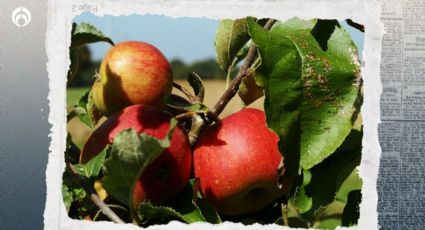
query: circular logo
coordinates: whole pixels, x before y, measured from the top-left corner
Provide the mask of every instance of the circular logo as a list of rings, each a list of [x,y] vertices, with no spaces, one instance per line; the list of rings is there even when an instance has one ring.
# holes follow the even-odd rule
[[[23,7],[17,7],[12,13],[12,20],[15,25],[19,27],[24,27],[28,25],[30,23],[31,19],[31,14],[29,10],[27,8]]]

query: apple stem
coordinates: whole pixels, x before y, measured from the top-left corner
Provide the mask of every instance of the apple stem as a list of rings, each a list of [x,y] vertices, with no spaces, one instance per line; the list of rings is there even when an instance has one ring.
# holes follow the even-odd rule
[[[107,205],[108,207],[113,208],[119,209],[123,211],[128,212],[128,211],[125,207],[118,205]],[[99,218],[100,214],[102,211],[103,210],[98,210],[92,220],[95,221]]]
[[[196,113],[192,111],[187,111],[187,112],[180,114],[176,115],[175,118],[179,120],[180,119],[188,118],[192,118]]]
[[[177,89],[183,93],[183,95],[184,93],[191,104],[192,104],[196,102],[196,98],[190,93],[190,91],[185,88],[177,83],[173,82],[173,87]]]
[[[100,81],[101,80],[101,76],[98,71],[99,70],[95,69],[95,75],[94,73],[93,77],[95,80],[96,81]]]
[[[282,219],[283,217],[284,226],[289,226],[288,215],[287,205],[282,203],[281,205]]]
[[[246,57],[243,65],[236,76],[232,81],[229,86],[220,98],[213,108],[213,109],[203,116],[196,113],[192,118],[192,125],[188,135],[191,146],[195,145],[198,139],[198,138],[204,127],[209,125],[213,122],[217,122],[219,114],[222,112],[229,102],[236,94],[238,90],[239,86],[244,78],[250,74],[252,70],[251,68],[256,60],[257,51],[257,47],[253,42],[250,46],[248,53]],[[268,20],[264,26],[264,28],[268,30],[272,27],[276,20],[272,19],[268,19]],[[184,88],[174,82],[174,87]],[[185,92],[181,89],[182,92],[186,94]],[[192,97],[192,95],[189,96]]]
[[[304,219],[300,214],[296,208],[289,202],[287,202],[287,208],[291,213],[293,216],[304,222],[306,222],[308,221]]]
[[[189,142],[192,147],[197,141],[199,136],[205,124],[205,121],[200,115],[196,114],[193,116],[192,117],[191,122],[192,122],[190,131],[188,134]]]
[[[200,189],[200,180],[198,176],[197,178],[195,178],[193,185],[193,190],[192,199],[195,204],[197,204],[198,198],[198,193]]]
[[[239,86],[244,78],[250,74],[251,73],[250,69],[255,60],[255,57],[257,53],[257,46],[253,43],[252,43],[249,49],[248,53],[246,57],[243,65],[234,79],[219,100],[215,105],[212,110],[212,113],[216,116],[217,116],[221,113],[232,98],[234,97],[238,90]],[[265,29],[269,30],[273,25],[276,21],[277,20],[272,19],[268,19],[268,20],[264,26]]]
[[[282,156],[281,159],[279,163],[277,173],[278,171],[277,182],[276,180],[279,189],[281,189],[283,188],[283,184],[285,177],[285,172],[286,170],[284,162],[284,158]]]
[[[66,166],[69,171],[71,175],[80,185],[85,191],[88,194],[90,194],[90,197],[94,204],[99,207],[99,208],[105,216],[106,216],[115,223],[122,224],[126,223],[111,209],[111,208],[106,205],[94,190],[91,186],[84,184],[82,179],[78,176],[74,167],[70,162],[66,162]]]

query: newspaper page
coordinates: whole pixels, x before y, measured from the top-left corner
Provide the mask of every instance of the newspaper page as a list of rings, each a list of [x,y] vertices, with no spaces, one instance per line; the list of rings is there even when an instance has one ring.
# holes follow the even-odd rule
[[[382,20],[384,24],[386,33],[383,37],[382,48],[381,74],[383,89],[381,100],[381,123],[379,129],[379,135],[382,151],[378,181],[378,200],[379,224],[382,229],[414,229],[425,224],[425,198],[423,194],[425,182],[424,169],[425,159],[422,155],[424,151],[425,107],[425,34],[425,0],[392,0],[383,2],[382,9]]]

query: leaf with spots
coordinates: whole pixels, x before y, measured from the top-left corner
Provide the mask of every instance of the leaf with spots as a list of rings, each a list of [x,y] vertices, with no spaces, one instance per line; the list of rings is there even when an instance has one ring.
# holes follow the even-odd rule
[[[279,147],[282,153],[293,161],[289,165],[299,162],[300,168],[295,166],[289,170],[296,171],[301,169],[308,170],[324,160],[338,148],[350,132],[354,121],[357,116],[361,102],[360,87],[361,87],[360,70],[357,54],[357,49],[348,33],[343,29],[336,26],[327,42],[327,51],[323,50],[311,32],[318,20],[304,21],[296,18],[285,22],[277,22],[270,31],[265,30],[252,19],[248,19],[248,29],[253,41],[258,47],[262,59],[261,70],[264,75],[265,103],[264,105],[268,124],[280,137]]]

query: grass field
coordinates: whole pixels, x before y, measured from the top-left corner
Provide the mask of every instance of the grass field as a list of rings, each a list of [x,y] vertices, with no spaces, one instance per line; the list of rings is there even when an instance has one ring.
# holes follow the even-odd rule
[[[72,88],[67,90],[67,106],[68,108],[73,106],[89,89],[89,87],[85,87],[81,88]]]
[[[208,80],[204,81],[206,93],[205,91],[205,99],[204,103],[211,108],[218,100],[225,90],[225,81],[219,80]],[[67,102],[68,108],[73,106],[78,100],[82,96],[89,90],[89,87],[84,87],[82,88],[74,88],[68,89],[67,94]],[[239,110],[243,108],[242,102],[237,95],[233,99],[226,107],[221,116],[226,116]],[[248,107],[253,107],[257,108],[262,109],[263,105],[263,100],[259,99]],[[186,81],[182,80],[175,81],[189,90],[190,88],[189,84]],[[179,95],[183,95],[179,92],[174,89],[173,92]]]

